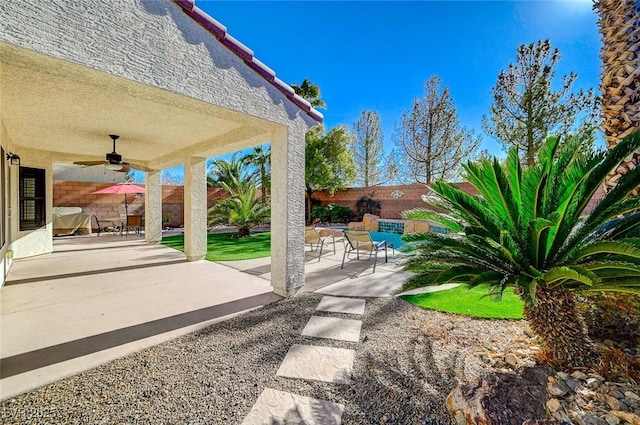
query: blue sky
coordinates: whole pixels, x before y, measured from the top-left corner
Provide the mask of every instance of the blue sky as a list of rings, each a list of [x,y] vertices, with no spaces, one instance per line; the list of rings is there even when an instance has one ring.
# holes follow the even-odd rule
[[[319,85],[328,109],[319,109],[325,116],[325,125],[329,128],[339,124],[353,125],[363,108],[379,111],[383,127],[385,150],[391,148],[393,129],[403,110],[411,106],[413,98],[423,95],[423,82],[436,73],[451,90],[462,124],[483,135],[483,146],[495,155],[500,153],[500,146],[481,130],[481,116],[488,113],[492,88],[500,71],[515,61],[516,49],[521,44],[547,39],[561,51],[558,77],[573,71],[578,74],[575,88],[599,88],[599,56],[600,40],[591,1],[583,0],[548,1],[345,1],[199,1],[195,3],[227,27],[229,33],[252,49],[256,57],[275,70],[278,76],[287,83],[300,83],[305,77]]]
[[[196,0],[196,5],[226,26],[229,33],[253,50],[256,57],[276,71],[279,78],[288,83],[301,83],[305,77],[319,86],[328,109],[319,109],[324,115],[327,129],[343,123],[351,127],[363,109],[376,110],[380,115],[383,128],[385,151],[391,150],[393,132],[403,110],[410,107],[414,98],[422,96],[424,82],[436,73],[450,89],[462,124],[484,137],[482,147],[495,155],[502,155],[501,145],[481,130],[481,119],[489,110],[492,89],[500,71],[515,61],[517,46],[546,39],[562,52],[557,71],[558,78],[572,71],[578,74],[574,89],[598,89],[600,66],[599,52],[600,44],[596,14],[592,10],[590,0],[541,1],[535,0],[507,1],[211,1]],[[182,176],[180,170],[168,170],[176,176]]]

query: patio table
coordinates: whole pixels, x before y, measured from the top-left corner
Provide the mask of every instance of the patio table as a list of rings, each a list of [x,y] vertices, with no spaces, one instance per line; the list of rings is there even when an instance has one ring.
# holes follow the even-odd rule
[[[111,223],[113,227],[113,233],[117,234],[118,236],[122,236],[124,227],[125,220],[121,217],[116,217],[118,218],[105,218],[104,221],[106,221],[111,222]]]

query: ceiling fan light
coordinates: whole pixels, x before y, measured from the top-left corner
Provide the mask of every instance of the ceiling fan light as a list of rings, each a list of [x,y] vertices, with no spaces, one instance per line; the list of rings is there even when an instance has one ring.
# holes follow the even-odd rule
[[[120,164],[114,164],[108,163],[110,164],[105,164],[105,168],[109,170],[118,171],[122,169],[124,167]]]

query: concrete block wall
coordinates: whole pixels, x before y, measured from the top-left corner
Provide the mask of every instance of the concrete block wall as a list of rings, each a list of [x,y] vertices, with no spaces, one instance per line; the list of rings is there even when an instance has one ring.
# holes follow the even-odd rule
[[[124,195],[109,195],[92,194],[90,193],[113,185],[113,183],[102,183],[71,181],[54,181],[53,198],[53,207],[62,206],[81,207],[84,212],[97,216],[99,220],[117,217],[125,213],[124,204]],[[162,189],[163,207],[163,217],[171,215],[170,227],[179,227],[184,225],[184,186],[163,185]],[[144,215],[144,195],[136,199],[136,194],[127,194],[128,211],[129,215]],[[215,188],[208,188],[207,199],[207,205],[210,209],[217,199],[224,197],[224,190]],[[139,186],[144,187],[141,183]]]
[[[413,185],[382,186],[363,188],[351,188],[339,191],[332,196],[326,191],[321,191],[314,193],[314,198],[320,201],[322,205],[333,203],[351,208],[357,214],[356,202],[363,196],[368,196],[375,200],[379,201],[381,205],[380,217],[388,219],[401,219],[401,212],[419,207],[427,207],[421,197],[430,191],[424,184],[411,184]],[[458,186],[469,193],[478,193],[469,183],[457,183]],[[395,198],[392,194],[398,194],[402,192],[402,196]]]
[[[401,212],[419,207],[422,208],[427,207],[421,197],[430,191],[425,185],[419,184],[413,184],[411,185],[385,186],[362,188],[351,188],[339,191],[332,196],[326,191],[314,192],[314,198],[320,201],[322,205],[333,203],[351,208],[357,214],[356,202],[363,196],[369,196],[373,199],[379,201],[381,205],[380,217],[388,219],[401,219]],[[584,210],[584,214],[588,214],[594,208],[597,203],[604,195],[604,190],[602,186],[594,195]],[[468,182],[461,182],[455,184],[466,192],[472,194],[479,194]],[[403,195],[398,198],[391,196],[395,192],[403,192]]]

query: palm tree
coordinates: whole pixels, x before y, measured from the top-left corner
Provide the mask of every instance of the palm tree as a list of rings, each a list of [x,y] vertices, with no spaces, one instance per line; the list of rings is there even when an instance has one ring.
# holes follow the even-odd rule
[[[537,161],[525,170],[515,149],[510,150],[505,162],[483,160],[465,165],[466,178],[478,191],[480,196],[469,195],[452,184],[440,181],[431,185],[435,195],[427,202],[446,211],[413,210],[404,215],[411,219],[426,219],[445,225],[451,232],[447,234],[428,233],[404,237],[415,246],[415,253],[408,262],[408,268],[416,273],[406,284],[406,289],[450,282],[462,283],[471,287],[488,283],[491,296],[498,300],[506,287],[513,287],[526,304],[524,312],[532,328],[541,338],[551,361],[562,368],[592,365],[598,356],[576,304],[573,292],[582,290],[603,291],[640,292],[640,213],[629,214],[640,207],[640,197],[625,198],[640,180],[640,166],[620,178],[616,187],[606,195],[586,218],[581,218],[581,213],[607,175],[621,160],[640,147],[640,133],[634,133],[608,152],[586,149],[578,138],[570,138],[563,143],[557,138],[550,138],[541,148]],[[623,214],[625,218],[610,221]]]
[[[211,226],[221,224],[233,226],[238,228],[238,237],[245,237],[250,236],[250,229],[264,223],[270,216],[270,208],[260,203],[260,199],[256,196],[257,190],[255,183],[240,181],[234,178],[230,185],[223,181],[221,185],[227,193],[228,199],[218,199],[209,214],[208,224]]]
[[[234,153],[229,161],[219,158],[212,161],[209,166],[209,170],[207,178],[207,187],[223,187],[223,183],[233,188],[234,182],[244,182],[242,181],[253,182],[255,179],[255,173],[252,173],[247,170],[245,161],[237,157],[237,153]]]
[[[632,132],[640,128],[640,80],[638,76],[640,72],[640,53],[637,48],[640,43],[640,2],[632,0],[594,0],[594,7],[599,15],[598,23],[603,44],[600,55],[603,67],[601,86],[602,95],[604,127],[607,146],[611,148]],[[631,169],[640,165],[640,152],[636,152],[623,161],[621,165],[613,172],[609,176],[606,183],[608,188],[615,186],[617,180]],[[640,194],[640,186],[633,193]]]
[[[259,171],[260,184],[261,188],[261,200],[263,205],[267,205],[267,193],[270,188],[270,177],[271,155],[270,146],[265,149],[262,145],[254,148],[252,152],[244,156],[241,160],[246,164],[250,164],[258,167]]]
[[[291,86],[294,90],[294,92],[305,99],[310,102],[313,107],[317,107],[326,108],[326,105],[324,101],[320,99],[320,90],[317,85],[312,83],[308,80],[304,79],[301,85],[291,84]]]

